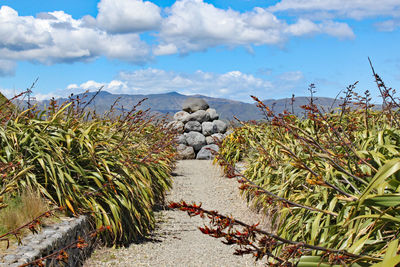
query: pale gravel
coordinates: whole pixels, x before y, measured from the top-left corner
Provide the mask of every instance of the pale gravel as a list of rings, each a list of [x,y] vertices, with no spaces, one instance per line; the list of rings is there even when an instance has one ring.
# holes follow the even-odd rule
[[[129,248],[118,249],[108,248],[101,248],[95,251],[91,258],[85,262],[85,266],[172,266],[176,267],[205,266],[219,267],[230,266],[266,266],[259,262],[255,262],[251,255],[239,256],[233,255],[236,247],[223,244],[221,240],[210,237],[201,233],[197,228],[209,223],[197,216],[191,218],[184,212],[176,210],[162,210],[156,212],[157,226],[151,237],[150,241],[130,245]],[[262,226],[268,228],[267,220],[263,220],[263,216],[255,213],[248,208],[245,201],[239,195],[238,183],[234,180],[223,177],[221,170],[210,161],[186,160],[178,162],[175,172],[173,188],[166,197],[167,201],[176,201],[184,200],[189,203],[193,202],[202,203],[202,208],[219,211],[221,214],[230,215],[249,224],[261,222]]]

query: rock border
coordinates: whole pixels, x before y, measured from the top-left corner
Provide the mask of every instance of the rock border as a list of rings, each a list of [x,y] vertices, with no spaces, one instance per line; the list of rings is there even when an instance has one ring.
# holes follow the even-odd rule
[[[89,217],[83,215],[76,218],[65,217],[61,218],[62,222],[46,226],[37,234],[33,234],[23,238],[22,240],[22,244],[15,248],[12,254],[8,254],[0,258],[0,266],[15,267],[28,263],[57,251],[69,245],[78,239],[78,237],[85,237],[93,228],[90,223]],[[63,266],[82,266],[85,259],[89,257],[94,248],[95,243],[92,239],[88,246],[82,249],[76,248],[70,248],[66,250],[69,256],[67,262],[62,265]],[[45,266],[61,266],[57,261],[53,260],[46,260]]]

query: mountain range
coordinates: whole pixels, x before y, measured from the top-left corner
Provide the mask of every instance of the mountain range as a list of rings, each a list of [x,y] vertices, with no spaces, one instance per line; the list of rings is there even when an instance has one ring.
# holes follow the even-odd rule
[[[202,95],[194,95],[188,96],[173,92],[161,94],[138,95],[118,94],[112,94],[105,91],[100,91],[87,108],[95,109],[98,114],[103,114],[108,111],[113,103],[119,98],[118,109],[120,112],[129,110],[140,101],[147,98],[139,108],[143,110],[150,108],[152,112],[172,115],[181,110],[182,104],[188,97],[195,97],[204,99],[212,108],[216,109],[221,118],[227,120],[232,120],[234,115],[242,121],[253,120],[258,120],[264,118],[264,116],[257,106],[253,104],[237,101],[221,98],[215,98]],[[269,99],[262,101],[276,113],[281,113],[286,109],[293,112],[300,116],[302,111],[301,106],[309,103],[309,97],[295,97],[292,109],[291,98],[277,99]],[[315,101],[316,104],[325,108],[335,108],[339,106],[340,102],[332,98],[322,97],[318,97]],[[85,95],[84,101],[88,101],[97,93],[92,92],[78,95],[81,99]],[[50,100],[37,101],[39,108],[43,108],[49,105]],[[66,97],[56,100],[60,103],[66,101]],[[26,103],[19,103],[19,105],[26,105]]]

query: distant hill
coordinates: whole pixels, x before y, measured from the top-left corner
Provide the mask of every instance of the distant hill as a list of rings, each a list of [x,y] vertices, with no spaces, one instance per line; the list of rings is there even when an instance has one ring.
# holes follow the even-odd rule
[[[183,102],[189,97],[198,97],[204,99],[211,107],[216,109],[222,119],[232,120],[234,115],[243,121],[252,120],[258,120],[263,118],[262,114],[255,104],[246,103],[222,98],[214,98],[201,95],[186,96],[175,92],[160,94],[139,95],[117,94],[112,94],[105,91],[100,92],[89,106],[91,109],[95,109],[98,114],[103,114],[110,109],[111,105],[120,97],[118,108],[122,107],[125,111],[129,110],[141,100],[145,98],[149,98],[140,106],[143,110],[150,108],[152,112],[172,115],[181,109]],[[290,111],[292,110],[290,97],[283,99],[271,99],[263,100],[263,102],[277,113],[281,113],[286,109]],[[302,111],[301,106],[309,103],[308,97],[296,97],[293,108],[296,114],[300,115]],[[319,97],[315,103],[326,108],[338,106],[339,102],[335,102],[332,98]],[[49,100],[37,102],[40,108],[48,106]],[[85,101],[89,101],[95,93],[91,92],[86,94]],[[68,99],[58,99],[59,102],[63,102]],[[78,95],[81,97],[84,95]]]
[[[291,98],[285,98],[283,99],[279,99],[277,100],[273,99],[263,100],[263,103],[270,107],[273,111],[277,113],[281,113],[285,110],[292,112]],[[314,104],[321,108],[326,112],[332,109],[338,108],[343,101],[341,100],[336,100],[332,98],[324,97],[316,97],[314,100]],[[294,114],[298,115],[302,115],[305,111],[300,107],[310,103],[310,97],[295,97],[294,99],[293,110]]]

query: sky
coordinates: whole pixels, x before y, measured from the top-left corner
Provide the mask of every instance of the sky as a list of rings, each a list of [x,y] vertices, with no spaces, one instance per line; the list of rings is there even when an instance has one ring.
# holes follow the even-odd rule
[[[361,93],[370,89],[375,102],[380,102],[368,60],[370,56],[376,71],[389,87],[400,89],[400,0],[271,0],[164,0],[160,1],[126,0],[43,0],[39,2],[28,0],[0,0],[0,91],[9,97],[27,89],[38,78],[32,92],[38,100],[97,90],[103,86],[105,91],[117,94],[155,94],[175,91],[187,95],[198,94],[248,102],[252,102],[250,95],[255,95],[262,99],[275,99],[308,95],[307,87],[312,83],[316,84],[317,96],[334,97],[349,85],[359,80],[357,91]]]

